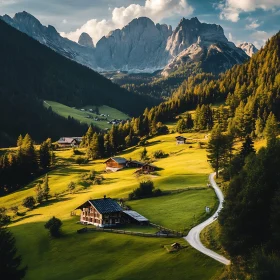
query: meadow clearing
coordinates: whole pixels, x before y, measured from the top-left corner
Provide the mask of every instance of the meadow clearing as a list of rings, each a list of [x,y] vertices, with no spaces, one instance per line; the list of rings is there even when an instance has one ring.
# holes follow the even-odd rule
[[[72,150],[56,151],[59,167],[49,173],[49,184],[52,195],[56,195],[48,202],[28,212],[21,206],[22,200],[29,195],[35,195],[34,186],[43,178],[39,178],[19,191],[0,198],[0,205],[9,208],[14,205],[20,206],[19,212],[24,215],[14,217],[10,228],[16,238],[19,251],[23,258],[23,263],[29,266],[26,279],[161,279],[213,279],[223,271],[223,265],[189,247],[175,253],[168,253],[162,246],[175,242],[179,242],[183,245],[189,245],[181,238],[155,238],[141,237],[99,232],[92,232],[78,235],[76,231],[83,226],[76,223],[80,217],[69,215],[74,209],[90,198],[101,198],[104,194],[111,198],[126,199],[129,193],[138,186],[142,176],[138,178],[134,175],[135,169],[131,168],[125,169],[115,173],[104,173],[104,160],[97,160],[81,165],[75,163],[76,156]],[[152,162],[160,168],[151,178],[154,182],[156,188],[173,193],[159,197],[126,202],[132,209],[147,217],[150,221],[171,229],[187,232],[193,225],[198,223],[201,219],[206,218],[205,206],[215,209],[216,198],[212,189],[206,186],[209,174],[212,170],[207,162],[205,145],[206,141],[204,133],[187,133],[183,135],[188,138],[186,145],[177,145],[175,141],[176,133],[151,138],[146,148],[150,158],[156,150],[162,150],[170,156]],[[51,239],[44,227],[44,223],[53,216],[62,220],[63,237],[58,239]],[[84,185],[81,174],[87,173],[93,169],[104,178],[101,185]],[[117,155],[138,160],[143,147],[133,147]],[[70,194],[67,190],[67,186],[71,180],[77,184],[76,193]],[[129,227],[129,230],[141,231],[141,226]],[[151,230],[143,227],[143,232]]]
[[[68,116],[72,117],[77,120],[81,122],[89,125],[93,124],[101,129],[111,128],[112,125],[107,123],[107,120],[94,120],[94,118],[99,118],[103,119],[104,117],[98,116],[95,112],[97,106],[87,106],[80,108],[72,108],[57,102],[51,101],[44,101],[44,106],[48,108],[51,106],[52,110],[56,113],[63,117],[68,118]],[[100,114],[110,115],[106,118],[110,121],[114,119],[118,119],[125,120],[129,118],[129,116],[122,112],[114,108],[104,105],[97,107]],[[93,110],[93,112],[88,112],[89,108]],[[86,111],[81,111],[82,108]],[[87,118],[90,116],[92,118]]]

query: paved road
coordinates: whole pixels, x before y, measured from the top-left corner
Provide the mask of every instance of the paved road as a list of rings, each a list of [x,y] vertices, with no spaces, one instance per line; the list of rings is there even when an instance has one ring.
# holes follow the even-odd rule
[[[223,205],[224,197],[222,192],[218,186],[217,185],[214,179],[215,175],[215,173],[213,173],[209,175],[209,180],[219,200],[219,205],[217,211],[209,219],[191,229],[187,236],[183,238],[193,247],[204,254],[226,265],[230,265],[230,260],[229,260],[222,256],[209,249],[208,249],[201,243],[200,236],[201,231],[217,219],[219,212],[222,209]]]

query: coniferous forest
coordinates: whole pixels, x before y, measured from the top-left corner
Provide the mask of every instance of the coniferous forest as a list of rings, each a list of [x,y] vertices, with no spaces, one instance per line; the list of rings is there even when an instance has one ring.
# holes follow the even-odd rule
[[[80,194],[74,192],[78,181],[84,193],[91,191],[90,186],[101,184],[107,179],[105,192],[114,183],[111,194],[117,194],[117,178],[109,177],[112,170],[102,170],[105,158],[126,156],[129,152],[138,159],[126,161],[125,168],[130,167],[127,162],[136,164],[140,168],[130,173],[125,180],[134,180],[132,184],[127,183],[118,195],[125,196],[130,187],[140,183],[140,188],[133,190],[125,199],[118,197],[120,205],[133,197],[135,204],[140,203],[137,199],[149,196],[134,194],[148,182],[152,191],[155,183],[164,185],[163,191],[156,189],[163,196],[183,192],[190,189],[166,189],[169,179],[159,177],[174,167],[177,154],[184,153],[189,156],[197,152],[215,173],[217,181],[225,196],[223,207],[216,217],[206,214],[201,218],[212,217],[218,229],[216,236],[212,236],[212,245],[217,243],[227,255],[231,263],[216,280],[234,279],[275,280],[280,279],[280,80],[280,32],[270,38],[261,49],[243,64],[237,65],[222,74],[204,73],[195,66],[188,69],[180,69],[167,79],[160,79],[153,83],[143,84],[125,84],[121,87],[94,71],[62,56],[8,25],[0,20],[0,35],[6,39],[0,42],[0,147],[6,147],[0,150],[0,197],[5,198],[44,176],[43,185],[39,181],[28,189],[35,187],[36,199],[32,196],[25,197],[22,203],[26,211],[32,211],[36,202],[38,207],[52,197],[53,201],[48,206],[61,202],[77,198]],[[72,117],[64,118],[54,113],[51,108],[44,108],[44,99],[79,108],[90,105],[98,106],[107,105],[129,114],[132,119],[118,120],[106,130],[81,123]],[[0,243],[7,245],[1,253],[1,264],[8,254],[7,262],[14,263],[15,268],[7,272],[17,279],[23,279],[28,267],[21,265],[21,257],[16,257],[15,240],[6,227],[12,220],[5,212],[12,211],[18,216],[18,205],[8,208],[0,207]],[[68,176],[70,172],[76,172],[76,182],[71,181],[60,194],[50,194],[48,173],[66,166],[69,170],[52,175],[53,184],[57,184],[57,176]],[[171,159],[166,168],[158,168],[155,173],[141,181],[141,168],[164,158]],[[63,237],[60,229],[62,222],[54,216],[45,225],[53,238]],[[79,147],[73,148],[71,143],[66,147],[53,142],[64,136],[83,136]],[[159,143],[172,146],[172,151],[155,150],[148,158],[148,147]],[[194,215],[192,225],[182,230],[180,237],[200,221]],[[186,142],[179,151],[178,133],[190,138],[180,137]],[[151,77],[143,75],[130,78],[150,81]],[[65,157],[56,162],[56,150]],[[170,175],[171,181],[176,176],[184,176],[179,172]],[[209,191],[208,187],[201,187],[199,191]],[[81,172],[80,165],[88,165]],[[257,140],[261,147],[254,145]],[[97,171],[91,167],[98,166]],[[51,227],[57,225],[56,231]],[[191,192],[197,191],[194,187]]]

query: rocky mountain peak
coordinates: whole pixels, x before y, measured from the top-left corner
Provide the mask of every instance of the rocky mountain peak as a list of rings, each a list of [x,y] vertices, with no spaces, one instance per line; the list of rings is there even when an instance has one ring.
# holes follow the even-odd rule
[[[248,42],[244,42],[244,43],[239,44],[237,47],[242,49],[248,56],[252,57],[254,53],[255,54],[257,51],[258,53],[258,50],[253,44]]]
[[[31,24],[39,26],[41,25],[40,21],[32,15],[25,11],[17,13],[16,13],[13,19],[15,21],[19,23],[26,24]]]
[[[83,32],[80,36],[78,42],[81,45],[86,47],[90,47],[93,48],[94,46],[92,38],[90,37],[88,33]]]

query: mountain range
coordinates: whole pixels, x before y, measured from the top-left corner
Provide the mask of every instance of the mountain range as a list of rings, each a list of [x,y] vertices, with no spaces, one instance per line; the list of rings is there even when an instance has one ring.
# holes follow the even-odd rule
[[[104,36],[94,45],[90,36],[86,33],[81,34],[78,44],[66,38],[61,37],[53,26],[44,26],[33,16],[26,12],[17,13],[17,14],[12,18],[5,14],[2,18],[7,23],[30,36],[59,53],[75,61],[99,72],[116,71],[127,71],[133,73],[137,73],[141,72],[150,73],[159,70],[163,70],[162,74],[165,76],[173,72],[186,65],[199,63],[203,71],[218,73],[223,72],[236,64],[242,63],[248,59],[247,54],[242,50],[226,39],[223,29],[220,25],[201,23],[197,18],[187,19],[183,18],[173,32],[171,26],[164,24],[156,24],[150,19],[146,17],[141,17],[133,20],[127,25],[121,29],[117,29]]]

